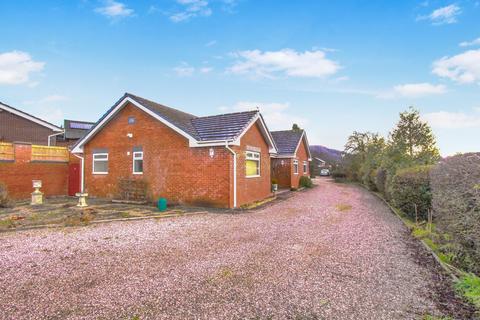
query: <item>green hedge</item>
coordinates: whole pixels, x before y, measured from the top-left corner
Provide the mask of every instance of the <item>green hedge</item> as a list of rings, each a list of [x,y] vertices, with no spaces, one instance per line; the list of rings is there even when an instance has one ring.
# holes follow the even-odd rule
[[[415,220],[415,204],[417,207],[418,220],[426,220],[428,216],[428,211],[431,207],[431,194],[429,174],[432,167],[430,166],[416,166],[398,170],[396,174],[392,177],[391,185],[389,185],[389,192],[393,205],[400,209],[411,218]]]

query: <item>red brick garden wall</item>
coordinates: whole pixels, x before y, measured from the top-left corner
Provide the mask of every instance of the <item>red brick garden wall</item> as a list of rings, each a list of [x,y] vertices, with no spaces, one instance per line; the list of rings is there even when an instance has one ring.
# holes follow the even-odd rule
[[[7,187],[9,196],[14,199],[28,199],[33,191],[32,180],[42,180],[42,186],[41,190],[46,196],[63,195],[67,195],[68,177],[68,162],[49,162],[31,161],[31,150],[32,146],[28,144],[14,144],[14,160],[8,160],[4,161],[0,160],[0,182],[4,183]]]
[[[214,156],[210,157],[210,148],[189,148],[187,139],[136,107],[129,104],[122,109],[114,118],[85,145],[85,181],[86,191],[93,196],[113,198],[118,197],[118,183],[120,178],[141,179],[146,182],[148,195],[151,200],[156,200],[160,197],[165,197],[171,203],[184,203],[192,205],[223,207],[233,206],[231,194],[230,175],[233,157],[223,146],[214,148]],[[109,174],[92,174],[92,167],[93,163],[92,154],[95,148],[107,148],[109,155]],[[136,146],[141,146],[144,153],[144,173],[140,175],[133,175],[132,150]],[[128,117],[135,117],[135,124],[128,124]],[[132,138],[127,137],[128,132],[132,134]]]

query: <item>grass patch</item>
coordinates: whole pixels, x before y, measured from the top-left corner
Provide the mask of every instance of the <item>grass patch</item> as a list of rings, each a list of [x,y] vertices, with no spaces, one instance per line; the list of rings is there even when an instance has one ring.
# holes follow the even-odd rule
[[[6,219],[4,219],[0,220],[0,229],[7,229],[15,227],[15,223],[12,219],[8,218]]]
[[[346,212],[351,210],[352,208],[352,206],[348,204],[338,204],[334,207],[339,211],[342,212]]]
[[[480,277],[473,274],[466,274],[461,277],[459,281],[455,285],[456,289],[470,302],[478,309],[480,309]]]
[[[442,316],[441,317],[429,315],[424,315],[426,316],[423,316],[422,320],[452,320],[454,319],[450,317],[446,317]]]

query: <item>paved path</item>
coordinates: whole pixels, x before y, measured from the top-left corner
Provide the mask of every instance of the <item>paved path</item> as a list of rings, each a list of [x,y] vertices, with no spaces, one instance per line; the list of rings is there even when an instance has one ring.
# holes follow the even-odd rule
[[[167,219],[116,223],[60,230],[42,230],[0,234],[0,318],[9,319],[387,319],[421,319],[424,314],[440,314],[430,267],[418,262],[420,254],[428,261],[400,222],[379,200],[361,188],[321,180],[320,185],[312,190],[297,193],[294,197],[259,210],[238,214],[213,214]]]

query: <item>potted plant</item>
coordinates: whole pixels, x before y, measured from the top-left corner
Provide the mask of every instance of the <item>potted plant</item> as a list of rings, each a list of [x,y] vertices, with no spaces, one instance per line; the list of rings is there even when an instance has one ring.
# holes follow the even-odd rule
[[[273,178],[271,181],[272,185],[272,191],[275,192],[278,190],[278,183],[277,179]]]

